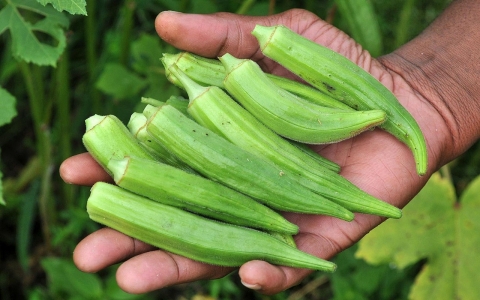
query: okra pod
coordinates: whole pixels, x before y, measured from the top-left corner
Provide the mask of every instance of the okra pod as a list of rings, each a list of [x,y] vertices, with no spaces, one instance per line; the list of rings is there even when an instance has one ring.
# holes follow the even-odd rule
[[[323,173],[326,168],[338,172],[340,169],[337,164],[318,155],[318,158],[314,159],[293,146],[286,140],[275,133],[237,103],[223,90],[216,86],[212,86],[204,87],[194,81],[175,64],[169,66],[169,73],[177,79],[184,87],[190,99],[187,112],[195,121],[222,136],[242,148],[255,154],[263,156],[282,167],[286,164],[290,164],[296,169],[309,169]]]
[[[197,175],[186,172],[182,170],[160,162],[132,157],[126,157],[122,159],[111,159],[107,166],[113,175],[114,180],[117,185],[134,193],[164,204],[177,207],[208,217],[236,225],[255,228],[263,230],[288,234],[295,234],[299,231],[296,225],[287,221],[283,216],[253,199],[221,184]]]
[[[277,62],[315,87],[328,93],[337,99],[358,110],[377,109],[385,111],[388,119],[379,127],[393,135],[408,146],[412,151],[416,164],[417,174],[422,175],[426,173],[428,162],[426,144],[423,134],[416,121],[408,111],[404,108],[391,91],[369,73],[342,55],[303,37],[284,26],[276,26],[268,27],[257,25],[252,33],[257,39],[263,54]]]
[[[147,97],[142,97],[141,99],[141,103],[143,103],[147,105],[147,106],[150,105],[156,107],[157,107],[164,104],[166,102],[158,100],[153,98]]]
[[[349,221],[355,216],[349,211],[341,206],[305,188],[296,182],[290,174],[285,172],[272,163],[233,144],[210,130],[191,120],[170,105],[165,105],[158,108],[157,112],[148,121],[147,130],[175,155],[205,177],[221,182],[230,187],[246,194],[276,210],[315,214],[325,214]]]
[[[273,264],[331,272],[337,268],[334,263],[319,258],[299,250],[268,234],[257,230],[211,220],[171,206],[161,204],[116,186],[98,181],[92,188],[87,203],[87,212],[92,220],[121,232],[129,236],[167,251],[198,261],[214,265],[237,267],[251,260],[263,260]]]
[[[190,102],[187,112],[194,118],[196,122],[218,134],[243,149],[271,161],[293,177],[302,185],[338,204],[352,211],[378,215],[386,217],[401,218],[401,210],[364,192],[340,175],[324,167],[314,168],[316,162],[307,154],[279,136],[265,126],[243,108],[221,89],[215,86],[203,87],[192,80],[173,64],[169,70],[184,86],[189,96]]]
[[[143,158],[153,159],[154,158],[140,143],[131,133],[127,127],[114,115],[108,115],[104,116],[94,115],[86,119],[86,131],[82,137],[82,141],[86,149],[99,164],[109,173],[107,167],[108,161],[112,158],[122,158],[125,156],[133,156]]]
[[[386,115],[382,110],[351,111],[322,107],[306,101],[276,86],[271,81],[254,61],[249,59],[238,59],[227,53],[220,58],[227,72],[224,82],[225,89],[254,116],[278,134],[295,141],[311,144],[321,144],[338,142],[352,137],[381,124],[385,121]]]
[[[131,116],[129,121],[127,127],[133,135],[140,143],[155,159],[159,161],[178,168],[191,173],[197,173],[185,163],[184,163],[174,155],[167,150],[162,144],[157,142],[146,130],[147,117],[142,113],[138,113],[134,112]],[[147,106],[145,110],[151,111],[156,108],[152,106]]]
[[[175,54],[164,53],[162,59],[165,66],[167,77],[170,81],[180,88],[184,88],[181,82],[177,80],[175,76],[169,73],[169,66],[175,64],[193,80],[202,85],[207,86],[217,86],[223,89],[223,81],[225,77],[225,69],[222,63],[217,59],[206,58],[187,52],[182,52]],[[349,106],[334,98],[329,95],[303,83],[272,74],[266,73],[267,76],[278,86],[313,103],[323,106],[349,110],[353,110]]]
[[[189,116],[187,112],[187,108],[189,103],[188,99],[183,98],[185,97],[179,96],[171,96],[165,103],[171,105],[183,113],[187,116]]]

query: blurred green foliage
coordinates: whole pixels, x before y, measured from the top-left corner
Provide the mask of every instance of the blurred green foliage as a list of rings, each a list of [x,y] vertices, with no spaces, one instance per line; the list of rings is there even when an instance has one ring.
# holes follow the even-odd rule
[[[359,1],[269,0],[146,0],[102,1],[86,0],[88,16],[64,12],[56,20],[68,19],[68,29],[64,23],[65,49],[56,63],[56,68],[27,62],[19,57],[11,33],[0,29],[0,94],[15,100],[15,118],[0,125],[0,201],[4,199],[7,206],[0,206],[0,299],[307,299],[405,299],[422,262],[400,271],[387,266],[372,266],[354,257],[355,246],[338,255],[335,259],[340,269],[332,275],[314,273],[297,286],[271,297],[263,296],[242,287],[236,272],[222,279],[180,285],[144,295],[129,295],[121,291],[115,283],[115,266],[95,274],[84,274],[74,267],[71,257],[73,249],[81,238],[98,228],[85,214],[85,205],[89,190],[85,187],[67,185],[59,178],[58,167],[65,158],[85,151],[81,142],[84,129],[84,120],[93,114],[114,114],[126,122],[133,110],[139,110],[139,99],[143,96],[159,98],[181,93],[178,89],[167,82],[158,59],[163,52],[175,52],[174,48],[157,38],[153,24],[156,15],[163,10],[202,13],[212,13],[222,11],[254,15],[264,15],[281,12],[291,8],[304,8],[327,20],[354,37],[376,56],[391,52],[419,34],[448,4],[450,0]],[[480,149],[475,144],[466,154],[451,164],[452,177],[459,193],[479,172]],[[345,4],[350,6],[365,3],[371,8],[363,15],[353,15]],[[36,5],[36,0],[1,0],[0,11],[13,3]],[[36,32],[39,41],[56,46],[60,44],[46,34]],[[22,9],[23,16],[32,23],[42,20],[34,12]],[[367,28],[375,33],[364,33]],[[6,116],[2,110],[0,120]]]

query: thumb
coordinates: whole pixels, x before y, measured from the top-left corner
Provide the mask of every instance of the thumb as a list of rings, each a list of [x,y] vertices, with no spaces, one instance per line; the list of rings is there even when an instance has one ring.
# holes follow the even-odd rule
[[[186,14],[170,11],[163,11],[157,17],[155,23],[156,30],[158,34],[163,40],[177,48],[185,51],[192,52],[205,57],[217,57],[222,55],[227,52],[235,56],[247,58],[253,57],[258,50],[258,43],[255,38],[251,33],[255,25],[261,18],[242,16],[229,13],[219,13],[207,15],[195,14]]]
[[[291,27],[296,27],[299,19],[308,24],[308,20],[318,19],[318,17],[308,11],[300,10],[291,10],[279,14],[268,16],[248,16],[222,12],[218,13],[205,15],[197,14],[187,14],[171,11],[163,11],[157,17],[155,23],[155,27],[158,34],[163,40],[179,49],[207,57],[218,57],[228,52],[236,57],[249,58],[256,60],[263,58],[257,40],[251,33],[256,24],[267,26],[271,26],[281,24]],[[295,14],[295,22],[291,22]],[[298,18],[300,14],[302,17]]]

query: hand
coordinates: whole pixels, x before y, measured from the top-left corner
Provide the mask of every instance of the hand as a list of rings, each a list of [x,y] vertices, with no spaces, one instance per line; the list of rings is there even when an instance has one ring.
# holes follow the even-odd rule
[[[180,49],[208,57],[217,57],[227,52],[237,57],[251,58],[257,61],[265,71],[284,76],[292,76],[286,70],[263,56],[254,37],[250,34],[255,24],[270,25],[283,24],[304,36],[346,56],[369,72],[390,89],[417,120],[426,137],[429,153],[429,173],[421,178],[416,174],[413,156],[408,148],[389,134],[377,129],[340,143],[315,147],[319,154],[340,164],[342,168],[341,174],[363,190],[398,207],[404,207],[425,184],[429,176],[449,158],[441,155],[449,129],[438,108],[433,106],[434,97],[416,90],[401,76],[385,66],[389,57],[377,61],[346,35],[309,12],[297,9],[268,17],[250,17],[221,13],[210,15],[190,15],[163,11],[156,20],[157,32],[162,39]],[[117,281],[121,288],[130,293],[143,293],[171,285],[203,279],[212,279],[224,276],[233,269],[210,266],[159,250],[108,228],[104,228],[92,234],[79,243],[74,252],[74,260],[79,269],[88,272],[95,272],[112,264],[124,261],[117,271]],[[302,250],[323,258],[328,259],[350,246],[383,221],[380,217],[356,213],[355,221],[347,222],[329,217],[286,213],[286,218],[299,225],[300,232],[295,238],[298,247]],[[265,294],[274,294],[297,284],[311,272],[304,270],[271,265],[262,261],[251,261],[240,267],[239,272],[242,281],[246,286]],[[80,185],[90,185],[99,180],[112,181],[107,175],[92,159],[87,153],[68,158],[60,168],[62,178],[67,182]]]

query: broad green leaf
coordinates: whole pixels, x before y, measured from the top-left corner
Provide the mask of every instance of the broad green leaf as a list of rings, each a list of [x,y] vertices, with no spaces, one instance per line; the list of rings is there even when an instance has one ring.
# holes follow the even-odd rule
[[[333,260],[338,266],[336,272],[329,274],[331,287],[334,296],[332,300],[348,300],[373,299],[377,300],[404,299],[408,292],[412,283],[412,274],[410,269],[403,270],[399,270],[388,265],[382,265],[374,266],[360,259],[356,259],[354,255],[358,248],[358,244],[356,244],[335,256]]]
[[[17,114],[16,107],[15,109],[16,100],[9,92],[4,89],[0,87],[0,126],[2,126],[11,122],[11,121]]]
[[[402,218],[398,220],[388,220],[373,230],[360,241],[356,256],[363,259],[372,264],[394,264],[400,269],[420,261],[426,261],[410,292],[410,299],[435,299],[439,300],[462,299],[478,299],[480,295],[479,275],[477,271],[480,267],[476,256],[480,247],[480,180],[480,176],[472,182],[457,203],[454,189],[451,182],[435,173],[422,190],[404,209]]]
[[[111,63],[106,65],[96,84],[97,88],[98,88],[105,93],[110,95],[118,99],[124,99],[133,96],[137,95],[147,84],[145,80],[136,74],[130,71],[120,64]]]
[[[169,52],[174,51],[171,46],[167,45],[163,48],[157,36],[144,34],[133,42],[131,48],[132,64],[132,68],[146,80],[147,85],[141,96],[158,98],[162,99],[166,99],[173,94],[177,95],[179,92],[178,88],[172,84],[166,79],[164,67],[160,60],[164,52]]]
[[[383,43],[377,16],[371,1],[369,0],[335,0],[335,2],[341,15],[345,20],[348,26],[348,32],[352,37],[375,57],[380,55],[382,53]]]
[[[19,59],[39,65],[47,65],[56,66],[56,62],[65,49],[66,43],[66,38],[64,32],[64,28],[68,27],[69,23],[68,19],[60,12],[51,7],[47,7],[43,6],[34,0],[9,0],[6,5],[0,12],[0,34],[9,29],[12,40],[12,54]],[[40,20],[34,23],[32,23],[23,16],[34,13]],[[44,35],[49,37],[54,41],[49,43],[39,39],[38,35]]]
[[[95,274],[85,273],[77,269],[76,267],[70,259],[51,257],[42,258],[41,264],[45,271],[46,272],[49,284],[49,290],[60,295],[68,295],[68,299],[101,299],[101,295],[103,294],[103,288],[102,283],[98,275]]]
[[[0,87],[0,127],[11,122],[11,121],[17,114],[15,107],[16,100],[9,92],[4,89]],[[5,205],[6,203],[3,196],[3,184],[2,177],[3,179],[3,174],[0,169],[0,205]]]
[[[51,3],[56,10],[61,11],[66,11],[70,13],[71,14],[76,14],[87,15],[86,6],[86,1],[84,0],[36,0],[43,5],[45,5]]]
[[[155,72],[161,76],[165,76],[163,66],[159,59],[162,57],[164,51],[161,45],[160,40],[157,35],[143,34],[131,44],[132,68],[137,72],[141,74],[146,74],[150,72]]]

